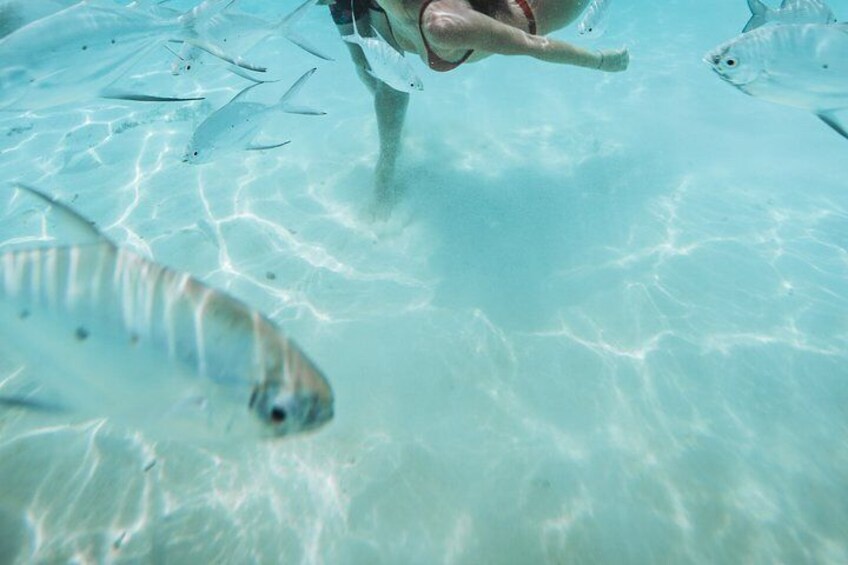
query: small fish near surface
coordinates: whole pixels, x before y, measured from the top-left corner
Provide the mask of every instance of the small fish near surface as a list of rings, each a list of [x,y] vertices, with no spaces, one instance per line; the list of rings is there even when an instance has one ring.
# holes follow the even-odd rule
[[[704,60],[721,79],[747,94],[779,104],[800,108],[812,112],[843,137],[848,138],[848,23],[765,26],[739,36],[719,46],[707,54]]]
[[[182,15],[157,8],[153,1],[137,2],[132,6],[123,6],[111,0],[86,0],[21,27],[0,40],[0,110],[38,110],[100,97],[134,100],[160,100],[156,97],[112,91],[108,89],[146,54],[168,41],[178,41],[192,44],[233,64],[260,72],[265,70],[226,53],[224,49],[204,39],[196,30],[201,23],[229,4],[224,0],[207,0]]]
[[[586,10],[584,15],[578,25],[578,33],[582,36],[589,38],[593,38],[600,37],[605,32],[607,15],[612,0],[593,0]]]
[[[333,416],[333,393],[325,377],[297,346],[267,317],[227,294],[206,285],[190,275],[165,267],[116,245],[74,211],[33,188],[18,186],[19,192],[32,197],[67,224],[63,229],[84,242],[7,250],[0,255],[0,343],[22,357],[39,388],[36,392],[12,397],[3,389],[0,410],[27,410],[44,417],[56,407],[54,418],[106,419],[124,429],[142,432],[152,439],[212,442],[236,438],[275,438],[315,429],[328,422]]]
[[[254,140],[264,125],[276,115],[283,113],[310,115],[324,115],[325,112],[304,106],[294,105],[291,101],[317,69],[313,68],[305,73],[285,92],[276,104],[265,104],[246,100],[247,94],[256,87],[273,81],[261,81],[241,73],[235,73],[254,82],[240,92],[222,107],[208,116],[195,130],[183,156],[183,162],[194,164],[208,163],[223,153],[241,150],[265,150],[277,148],[288,144],[290,140],[264,145],[257,144]]]
[[[394,48],[374,29],[375,37],[364,37],[359,33],[356,22],[356,18],[353,18],[353,34],[341,37],[345,42],[360,46],[368,64],[368,74],[397,91],[404,92],[423,91],[423,83],[403,54]]]
[[[199,30],[204,36],[212,39],[218,44],[226,44],[229,49],[235,49],[242,53],[246,52],[270,36],[280,35],[307,52],[323,60],[331,61],[332,57],[306,39],[295,31],[294,27],[316,0],[307,0],[277,22],[269,22],[262,18],[230,10],[224,10],[205,21]],[[192,71],[202,59],[206,52],[190,44],[185,44],[177,56],[177,59],[172,66],[172,74],[177,75]]]
[[[783,0],[779,8],[775,9],[770,8],[760,0],[747,0],[752,16],[743,29],[743,33],[756,29],[767,24],[795,24],[818,23],[825,24],[836,23],[837,19],[828,5],[822,0]]]

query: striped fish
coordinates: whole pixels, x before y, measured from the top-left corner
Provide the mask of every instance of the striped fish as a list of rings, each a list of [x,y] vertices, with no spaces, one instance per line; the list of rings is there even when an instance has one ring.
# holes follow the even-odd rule
[[[225,293],[209,287],[188,274],[165,267],[114,244],[73,211],[33,188],[17,187],[49,203],[56,212],[69,217],[92,235],[94,243],[13,250],[0,254],[0,331],[4,345],[10,345],[22,356],[53,404],[88,418],[104,418],[159,439],[214,440],[229,437],[279,437],[317,428],[333,416],[333,395],[327,380],[309,359],[267,317]],[[1,405],[26,404],[9,398]]]

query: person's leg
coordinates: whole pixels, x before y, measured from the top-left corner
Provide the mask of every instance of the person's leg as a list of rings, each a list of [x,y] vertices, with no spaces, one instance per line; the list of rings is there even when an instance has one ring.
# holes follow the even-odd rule
[[[409,97],[408,93],[396,91],[369,74],[367,61],[360,47],[352,44],[346,43],[359,77],[373,95],[380,143],[379,157],[375,169],[375,194],[376,214],[387,215],[397,196],[393,181],[396,162],[401,148],[401,135]],[[384,16],[367,8],[367,0],[355,0],[353,7],[344,8],[346,0],[337,0],[336,4],[329,6],[340,35],[348,35],[354,33],[353,18],[356,17],[356,28],[364,36],[373,36],[371,17],[372,12],[376,17],[374,23],[379,27],[382,35],[392,41],[391,32]]]
[[[398,195],[393,182],[396,162],[401,148],[401,135],[409,99],[409,93],[396,91],[385,84],[378,81],[374,94],[374,102],[380,141],[380,151],[375,171],[375,195],[376,203],[379,208],[390,208],[394,203]]]

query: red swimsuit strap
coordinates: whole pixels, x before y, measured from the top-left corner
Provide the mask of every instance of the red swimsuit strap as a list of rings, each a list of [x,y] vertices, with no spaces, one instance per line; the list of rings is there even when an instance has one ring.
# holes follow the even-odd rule
[[[446,72],[454,69],[466,61],[474,51],[469,49],[458,61],[453,62],[442,59],[438,55],[434,53],[429,44],[423,31],[423,20],[425,9],[435,0],[426,0],[422,3],[419,15],[419,29],[421,37],[427,53],[427,58],[428,66],[432,69],[439,72]]]
[[[522,10],[528,22],[528,31],[530,35],[536,35],[537,27],[535,16],[527,0],[516,0],[516,2]]]

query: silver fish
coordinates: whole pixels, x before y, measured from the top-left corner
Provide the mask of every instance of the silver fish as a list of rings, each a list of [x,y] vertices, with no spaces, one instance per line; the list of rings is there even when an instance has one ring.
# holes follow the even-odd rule
[[[341,38],[346,42],[357,45],[361,48],[368,64],[368,74],[381,81],[397,91],[406,92],[419,91],[423,90],[423,84],[407,59],[374,30],[376,37],[363,37],[358,31],[355,18],[353,17],[354,33]]]
[[[600,37],[605,31],[605,27],[606,19],[611,0],[593,0],[578,25],[578,30],[579,34],[588,38]]]
[[[245,100],[246,96],[253,88],[271,81],[260,81],[243,74],[240,75],[255,82],[242,90],[225,105],[208,116],[195,130],[182,158],[183,162],[194,164],[206,163],[223,153],[239,150],[264,150],[273,149],[288,144],[290,140],[268,145],[256,145],[254,140],[260,130],[274,114],[289,113],[308,115],[322,115],[326,112],[292,104],[292,100],[317,69],[313,68],[305,73],[285,92],[277,103],[269,105]]]
[[[30,23],[66,8],[80,0],[0,0],[0,38],[4,37],[14,31]]]
[[[760,0],[747,0],[752,15],[743,30],[744,33],[770,23],[779,24],[794,24],[817,23],[828,24],[837,22],[835,15],[823,0],[783,0],[779,8],[775,9],[770,8]]]
[[[76,223],[77,233],[87,233],[91,243],[12,250],[0,254],[0,331],[3,347],[13,347],[36,375],[45,397],[3,397],[0,408],[36,406],[43,412],[56,405],[60,417],[71,414],[93,419],[105,418],[125,429],[146,433],[150,438],[207,441],[238,437],[279,437],[318,428],[333,417],[333,393],[324,376],[293,342],[272,322],[256,310],[186,274],[158,264],[111,242],[82,217],[33,188],[17,187],[49,203],[51,210]]]
[[[315,0],[306,0],[293,11],[276,22],[270,23],[265,19],[238,12],[223,11],[206,21],[199,29],[203,35],[240,52],[245,53],[268,37],[274,35],[281,35],[307,52],[323,60],[332,61],[332,57],[311,43],[292,28],[304,16],[309,7],[315,4]],[[204,51],[190,44],[185,44],[177,56],[177,59],[172,66],[172,74],[179,75],[196,69],[198,64],[202,62]]]
[[[257,71],[265,70],[225,54],[223,50],[200,37],[194,28],[224,6],[224,0],[206,0],[197,7],[177,17],[164,18],[158,11],[124,7],[110,0],[87,0],[24,26],[0,40],[0,110],[35,110],[81,101],[94,97],[127,98],[125,92],[109,92],[109,87],[129,70],[139,59],[164,42],[173,40],[191,43],[229,62]],[[143,97],[131,97],[128,99],[150,99]]]
[[[814,113],[842,136],[848,138],[845,115],[848,110],[848,23],[834,24],[816,24],[765,26],[739,36],[719,46],[707,54],[704,60],[720,78],[746,94],[780,104],[804,109]]]

